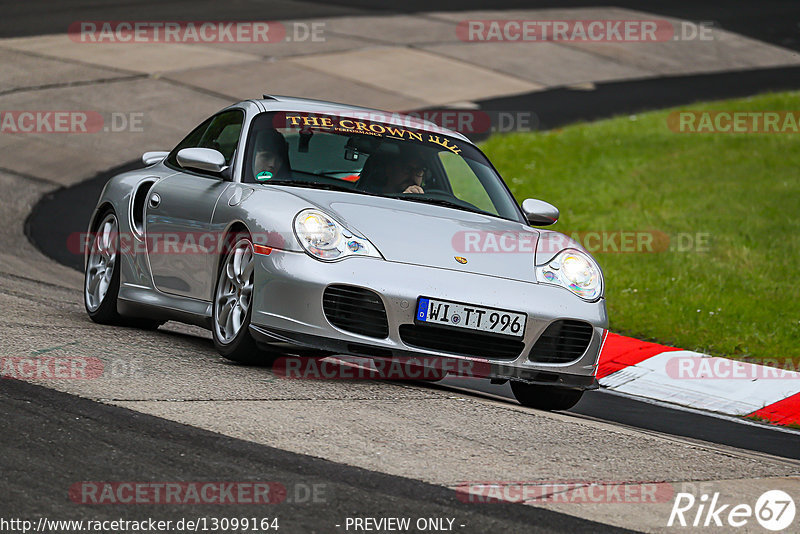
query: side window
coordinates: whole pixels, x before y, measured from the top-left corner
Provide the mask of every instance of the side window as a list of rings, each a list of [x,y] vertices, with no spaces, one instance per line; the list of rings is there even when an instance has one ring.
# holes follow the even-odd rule
[[[173,149],[166,159],[166,163],[173,168],[181,168],[177,161],[177,153],[184,148],[189,148],[198,147],[201,139],[206,130],[207,130],[213,119],[213,118],[208,119],[196,128]]]
[[[231,110],[220,114],[214,117],[211,123],[200,139],[199,148],[211,148],[217,150],[222,153],[225,158],[227,165],[230,165],[240,137],[244,115],[242,111],[238,110]]]
[[[226,164],[230,165],[236,149],[242,127],[241,121],[225,125],[215,139],[210,140],[211,148],[215,148],[225,156]]]
[[[177,168],[181,168],[177,161],[177,153],[184,148],[212,148],[223,154],[227,165],[231,164],[237,147],[244,119],[244,113],[240,110],[231,110],[219,114],[207,120],[195,129],[173,149],[165,162],[169,165]]]

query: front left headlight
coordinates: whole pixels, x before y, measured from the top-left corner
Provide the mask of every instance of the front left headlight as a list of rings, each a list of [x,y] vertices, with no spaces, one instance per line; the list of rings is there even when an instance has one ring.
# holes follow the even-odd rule
[[[587,254],[575,249],[565,249],[557,254],[554,258],[544,265],[536,266],[536,276],[538,282],[562,286],[581,298],[588,301],[594,301],[602,296],[603,288],[603,278],[601,270],[595,261]]]
[[[334,261],[350,256],[360,256],[382,258],[379,252],[368,239],[356,235],[322,211],[314,209],[307,209],[298,213],[294,220],[294,228],[295,234],[301,246],[311,255],[317,259],[324,261]]]

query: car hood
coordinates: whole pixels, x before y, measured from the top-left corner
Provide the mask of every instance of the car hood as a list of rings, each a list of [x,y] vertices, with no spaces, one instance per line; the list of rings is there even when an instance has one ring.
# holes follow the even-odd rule
[[[370,240],[388,261],[435,267],[534,282],[534,254],[539,235],[537,230],[517,222],[430,204],[349,193],[304,189],[293,189],[293,194],[313,204],[337,219],[352,231]]]

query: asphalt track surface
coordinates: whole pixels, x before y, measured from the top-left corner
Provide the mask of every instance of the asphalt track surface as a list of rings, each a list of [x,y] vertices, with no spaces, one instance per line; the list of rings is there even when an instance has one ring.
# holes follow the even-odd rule
[[[380,517],[453,518],[455,532],[569,532],[580,533],[629,531],[530,506],[501,503],[477,505],[459,500],[454,490],[417,481],[361,469],[243,441],[117,407],[112,407],[17,380],[6,380],[0,392],[0,402],[5,408],[0,423],[2,451],[0,489],[2,515],[38,520],[41,516],[62,520],[142,520],[149,516],[160,521],[210,517],[225,518],[258,517],[278,518],[281,532],[344,532],[345,517]],[[98,482],[117,480],[273,482],[284,485],[286,501],[272,504],[163,504],[141,505],[111,504],[78,506],[68,498],[68,489],[78,481]]]
[[[64,33],[72,22],[84,20],[188,20],[187,13],[194,20],[253,20],[302,18],[444,11],[464,11],[484,9],[515,9],[593,7],[604,4],[595,0],[495,0],[489,3],[484,0],[417,0],[377,2],[373,0],[306,1],[288,0],[269,0],[262,2],[220,2],[216,0],[172,0],[160,2],[149,0],[129,0],[122,2],[115,0],[30,0],[23,2],[12,0],[1,0],[0,7],[4,16],[0,19],[0,37],[7,37]],[[800,50],[800,7],[795,0],[754,0],[731,2],[727,0],[700,2],[689,0],[657,0],[644,3],[636,0],[616,0],[606,4],[699,22],[711,21],[717,27],[791,49]]]
[[[692,76],[688,76],[599,84],[591,92],[563,88],[478,102],[482,110],[530,109],[540,117],[541,128],[553,128],[578,120],[593,119],[694,102],[698,100],[744,96],[766,91],[800,88],[800,68],[790,69],[782,68]],[[800,460],[800,435],[666,407],[600,392],[590,392],[571,412],[604,421]],[[86,231],[89,217],[102,188],[108,179],[116,173],[141,167],[139,162],[134,161],[100,174],[74,186],[57,190],[47,195],[37,204],[26,222],[26,233],[33,244],[55,261],[81,271],[83,258],[67,249],[66,243],[75,242],[74,234]],[[510,398],[509,392],[482,383],[471,390],[476,394],[488,393]]]

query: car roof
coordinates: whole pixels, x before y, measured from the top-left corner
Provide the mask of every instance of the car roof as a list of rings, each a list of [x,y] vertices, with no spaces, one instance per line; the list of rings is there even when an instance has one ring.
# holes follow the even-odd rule
[[[276,95],[269,95],[265,94],[262,99],[256,100],[268,111],[291,111],[340,115],[363,120],[365,113],[375,115],[374,119],[382,123],[400,126],[412,126],[419,129],[432,131],[453,137],[466,142],[473,144],[467,137],[460,133],[440,126],[430,121],[399,112],[393,112],[315,99]]]

